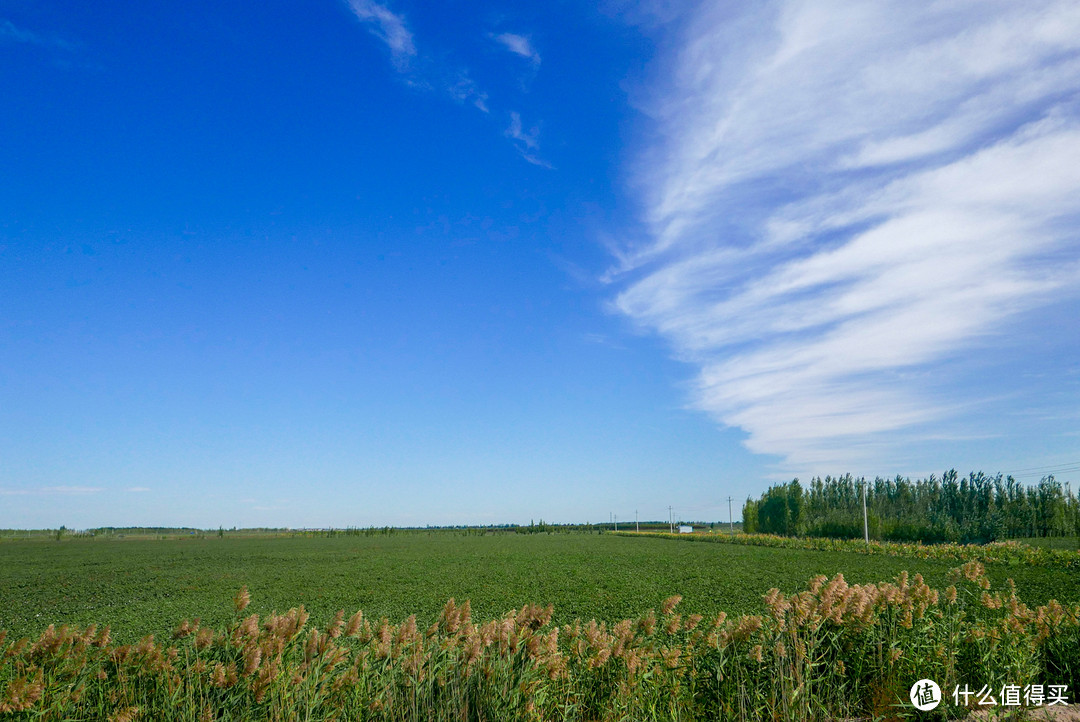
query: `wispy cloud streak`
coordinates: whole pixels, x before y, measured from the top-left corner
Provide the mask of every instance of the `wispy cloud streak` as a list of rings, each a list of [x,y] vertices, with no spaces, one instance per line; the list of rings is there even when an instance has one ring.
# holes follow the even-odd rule
[[[435,64],[418,52],[413,34],[403,15],[392,12],[388,7],[372,0],[349,0],[349,5],[354,14],[374,36],[382,40],[390,51],[393,64],[408,84],[419,89],[440,92],[457,102],[471,105],[485,113],[489,113],[488,95],[470,76],[465,68],[448,68]]]
[[[519,112],[513,111],[510,114],[510,124],[504,134],[513,141],[522,157],[532,164],[547,168],[551,168],[550,164],[539,157],[535,153],[539,148],[539,127],[534,126],[526,130],[523,125]]]
[[[639,180],[647,195],[648,242],[619,249],[620,264],[608,277],[627,283],[613,303],[618,310],[668,338],[679,356],[701,368],[694,402],[725,424],[743,428],[751,451],[781,455],[789,464],[846,464],[888,447],[887,436],[940,424],[959,400],[934,399],[908,372],[945,362],[1001,328],[1006,320],[1069,290],[1076,281],[1080,195],[1080,7],[1073,2],[842,2],[792,1],[759,5],[741,17],[707,3],[687,22],[682,49],[651,107],[665,140],[645,155]]]
[[[43,35],[20,27],[5,19],[0,19],[0,42],[6,41],[61,49],[70,51],[76,49],[75,45],[61,38],[51,35]]]
[[[538,66],[541,62],[541,58],[539,54],[532,45],[529,37],[511,33],[492,34],[491,38],[509,51],[519,56],[528,60],[534,65]]]
[[[419,89],[441,93],[458,103],[471,105],[485,114],[490,114],[489,95],[472,78],[467,69],[433,62],[430,56],[418,52],[414,37],[403,15],[392,12],[388,7],[373,0],[348,0],[352,12],[373,34],[384,42],[390,50],[394,66],[408,85]],[[503,135],[511,140],[522,157],[532,164],[547,168],[553,167],[537,155],[539,132],[538,127],[524,129],[519,112],[510,112],[510,124]],[[539,66],[540,57],[526,36],[504,33],[490,36],[510,51],[530,60],[534,69]]]
[[[516,112],[510,112],[510,124],[506,132],[506,136],[521,144],[524,148],[531,149],[536,149],[538,146],[538,138],[539,132],[538,128],[534,127],[528,130],[524,130],[520,114]]]
[[[33,489],[0,489],[0,495],[33,495],[48,494],[71,495],[79,495],[99,493],[103,489],[96,487],[74,486],[49,486]]]
[[[370,32],[383,41],[390,51],[395,66],[400,70],[408,68],[410,60],[417,55],[413,39],[413,35],[407,26],[403,16],[394,13],[385,6],[371,0],[350,0],[350,7],[357,18],[363,22]]]

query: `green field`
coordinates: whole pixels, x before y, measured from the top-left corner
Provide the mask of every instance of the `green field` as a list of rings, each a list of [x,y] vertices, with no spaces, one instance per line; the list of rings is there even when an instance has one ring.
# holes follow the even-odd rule
[[[470,599],[476,618],[491,618],[529,602],[554,603],[556,623],[580,618],[612,621],[642,613],[672,594],[684,595],[683,612],[759,612],[762,594],[774,586],[789,593],[801,589],[812,575],[842,572],[852,584],[890,579],[902,570],[922,574],[932,586],[943,587],[954,563],[827,552],[712,544],[691,544],[668,540],[581,534],[464,536],[458,533],[440,531],[328,538],[230,538],[99,541],[73,540],[0,543],[0,626],[19,636],[39,634],[48,624],[111,624],[117,639],[132,641],[147,634],[166,635],[183,618],[195,617],[222,625],[232,616],[231,598],[242,584],[252,591],[252,611],[263,614],[304,604],[317,620],[329,618],[337,609],[363,609],[368,618],[386,615],[396,622],[415,612],[422,623],[433,621],[448,598]],[[988,572],[996,587],[1008,577],[1016,579],[1022,599],[1030,603],[1080,600],[1080,576],[1067,570],[991,565]]]

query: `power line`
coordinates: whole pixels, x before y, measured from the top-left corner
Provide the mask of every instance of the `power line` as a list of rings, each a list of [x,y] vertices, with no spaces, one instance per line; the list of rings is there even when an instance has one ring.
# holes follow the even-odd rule
[[[1050,471],[1008,474],[1007,476],[1017,479],[1023,479],[1044,478],[1050,476],[1058,476],[1066,474],[1072,474],[1080,471],[1080,465],[1073,467],[1066,467],[1060,468]]]
[[[1008,472],[1002,472],[1008,475],[1014,475],[1022,473],[1026,473],[1044,471],[1048,471],[1052,473],[1054,469],[1060,469],[1063,471],[1069,471],[1080,470],[1080,461],[1074,461],[1064,463],[1046,466],[1029,467],[1018,469]],[[1067,469],[1062,467],[1073,467]]]

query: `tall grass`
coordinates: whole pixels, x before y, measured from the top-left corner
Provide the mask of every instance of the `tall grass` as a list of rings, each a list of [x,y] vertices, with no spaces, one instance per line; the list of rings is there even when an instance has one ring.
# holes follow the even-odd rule
[[[1080,682],[1080,607],[1066,608],[1055,602],[1033,609],[1023,604],[1012,585],[992,593],[983,567],[976,560],[954,570],[955,585],[939,591],[904,573],[891,582],[849,586],[841,575],[814,578],[805,590],[787,597],[774,589],[765,596],[761,614],[729,618],[722,612],[712,619],[680,614],[677,595],[641,617],[609,625],[592,621],[553,626],[552,608],[527,605],[496,619],[474,623],[469,605],[449,600],[435,625],[421,630],[413,616],[397,624],[341,611],[323,627],[311,626],[303,606],[264,618],[244,614],[250,600],[245,588],[235,596],[236,620],[220,631],[185,619],[168,642],[148,637],[134,645],[111,644],[109,629],[48,628],[37,640],[6,641],[0,631],[0,713],[17,720],[436,720],[684,720],[748,719],[812,720],[912,714],[906,695],[914,680],[932,678],[948,693],[954,685],[1067,684],[1074,692]],[[954,717],[959,711],[945,704],[935,714]]]

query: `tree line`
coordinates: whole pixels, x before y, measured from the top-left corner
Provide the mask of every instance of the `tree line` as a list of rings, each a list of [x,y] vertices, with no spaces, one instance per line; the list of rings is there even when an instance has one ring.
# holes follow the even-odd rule
[[[744,531],[792,536],[861,538],[864,532],[863,501],[864,490],[870,538],[882,540],[903,541],[977,543],[1023,537],[1080,536],[1080,502],[1070,489],[1048,475],[1032,486],[1018,482],[1011,476],[991,476],[978,471],[961,478],[955,470],[915,481],[898,476],[892,479],[878,477],[871,481],[850,475],[814,477],[805,488],[798,479],[771,487],[758,499],[748,498],[743,508]]]

